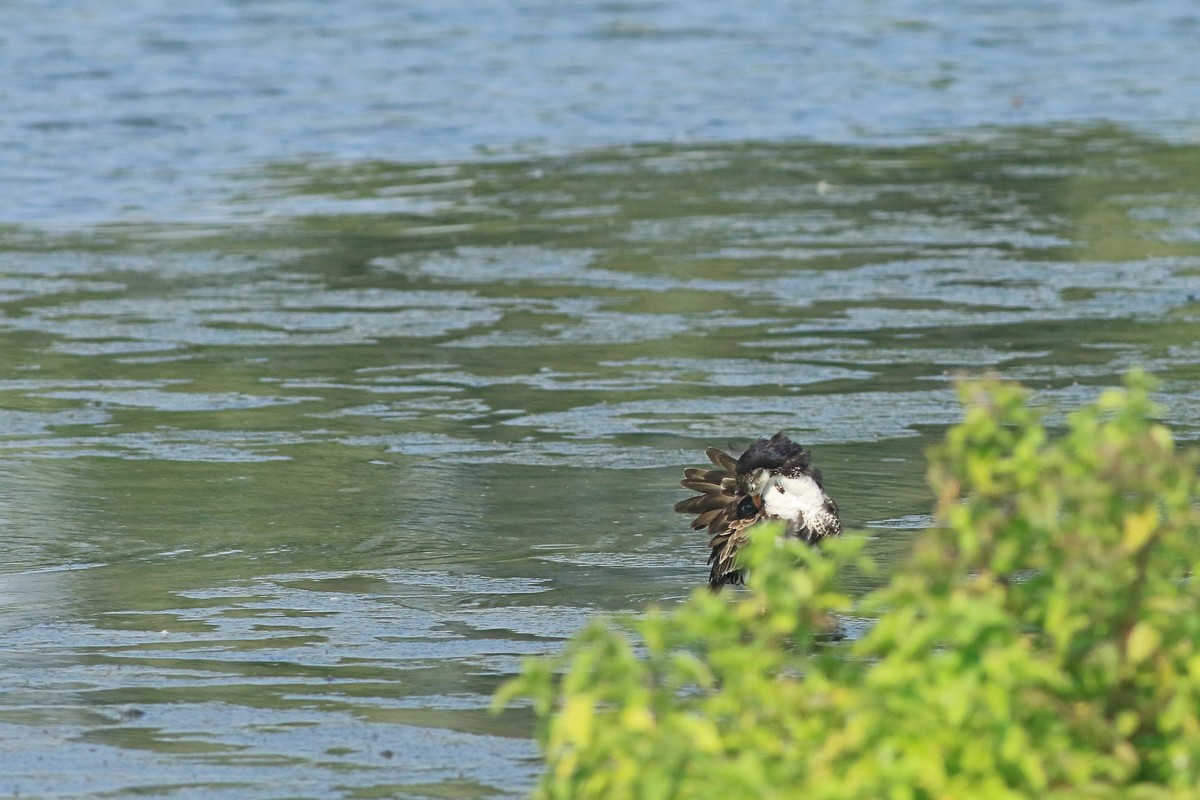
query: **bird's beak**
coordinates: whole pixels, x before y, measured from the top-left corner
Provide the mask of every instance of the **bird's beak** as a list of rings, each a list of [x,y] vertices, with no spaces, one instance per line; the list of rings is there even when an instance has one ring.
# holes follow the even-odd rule
[[[757,509],[761,511],[763,507],[763,499],[761,494],[750,495],[752,501]]]

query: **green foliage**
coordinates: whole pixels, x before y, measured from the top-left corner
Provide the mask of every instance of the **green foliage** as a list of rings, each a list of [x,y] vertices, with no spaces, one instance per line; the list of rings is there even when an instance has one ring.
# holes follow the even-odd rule
[[[837,590],[839,574],[850,565],[867,568],[859,540],[849,537],[814,550],[779,539],[774,528],[757,528],[746,557],[753,573],[750,591],[717,595],[701,590],[677,610],[590,624],[555,658],[534,660],[496,696],[498,708],[521,696],[532,699],[547,765],[536,795],[543,798],[845,798],[1196,797],[1200,780],[1200,537],[1194,453],[1177,451],[1167,430],[1155,422],[1149,379],[1134,373],[1123,391],[1112,390],[1067,418],[1067,430],[1054,441],[1022,388],[992,380],[962,384],[965,418],[931,454],[930,474],[940,527],[925,532],[887,586],[863,599],[858,609],[879,619],[862,640],[838,645],[819,635],[852,601]]]

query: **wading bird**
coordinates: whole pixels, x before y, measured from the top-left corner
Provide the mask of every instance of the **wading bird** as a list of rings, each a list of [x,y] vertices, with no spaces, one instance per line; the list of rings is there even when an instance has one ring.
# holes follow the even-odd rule
[[[836,503],[825,493],[819,471],[811,463],[811,453],[780,432],[769,439],[762,437],[736,459],[721,450],[710,448],[704,452],[717,469],[687,468],[681,485],[700,494],[679,502],[674,507],[677,512],[697,515],[690,526],[695,530],[707,529],[710,536],[709,587],[716,591],[726,584],[738,585],[744,583],[744,572],[736,563],[736,552],[746,543],[749,527],[762,520],[781,520],[785,525],[785,535],[813,544],[827,537],[840,535],[842,527]]]

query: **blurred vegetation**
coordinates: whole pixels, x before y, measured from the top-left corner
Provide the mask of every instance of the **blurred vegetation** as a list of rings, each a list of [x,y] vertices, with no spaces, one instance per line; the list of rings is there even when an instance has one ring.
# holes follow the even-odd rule
[[[674,611],[655,610],[635,619],[596,621],[576,636],[559,656],[533,660],[496,695],[497,708],[527,697],[534,706],[546,767],[536,793],[541,798],[841,798],[1192,797],[1200,781],[1200,583],[1193,579],[1200,557],[1196,453],[1178,449],[1156,417],[1149,378],[1133,373],[1123,388],[1068,416],[1064,430],[1054,437],[1023,387],[994,380],[965,382],[959,388],[966,416],[931,454],[929,474],[940,527],[927,531],[887,586],[854,603],[838,589],[839,575],[850,566],[869,569],[853,536],[814,550],[776,539],[777,529],[760,527],[746,555],[754,576],[749,591],[714,595],[702,590]],[[821,634],[852,608],[878,620],[860,640],[840,644]]]

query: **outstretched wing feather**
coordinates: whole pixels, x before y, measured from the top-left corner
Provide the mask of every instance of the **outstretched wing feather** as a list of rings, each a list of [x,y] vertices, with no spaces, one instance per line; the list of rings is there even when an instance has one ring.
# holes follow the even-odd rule
[[[724,472],[731,476],[735,475],[737,460],[728,454],[716,448],[707,448],[705,452],[710,461]]]
[[[697,518],[692,523],[692,528],[697,530],[705,528],[712,530],[722,528],[732,517],[736,491],[735,472],[736,460],[716,448],[709,448],[706,452],[709,460],[720,469],[687,468],[681,486],[699,494],[676,503],[674,507],[677,512],[687,514],[696,514]]]
[[[722,516],[723,512],[723,508],[714,508],[699,514],[693,522],[692,525],[693,530],[699,530],[711,526],[712,523]]]
[[[720,484],[724,478],[731,474],[724,470],[714,470],[694,467],[685,469],[685,480],[701,480],[712,483]]]
[[[699,479],[695,480],[685,480],[681,481],[681,486],[690,490],[703,493],[713,493],[720,492],[721,488],[721,484]]]
[[[709,448],[704,452],[716,469],[692,468],[685,469],[682,486],[699,494],[676,503],[674,508],[677,512],[697,515],[690,525],[695,530],[707,529],[710,535],[710,584],[714,589],[726,584],[741,583],[741,570],[735,565],[735,554],[745,539],[743,529],[754,520],[737,520],[735,510],[738,497],[736,482],[736,459],[717,448]]]

